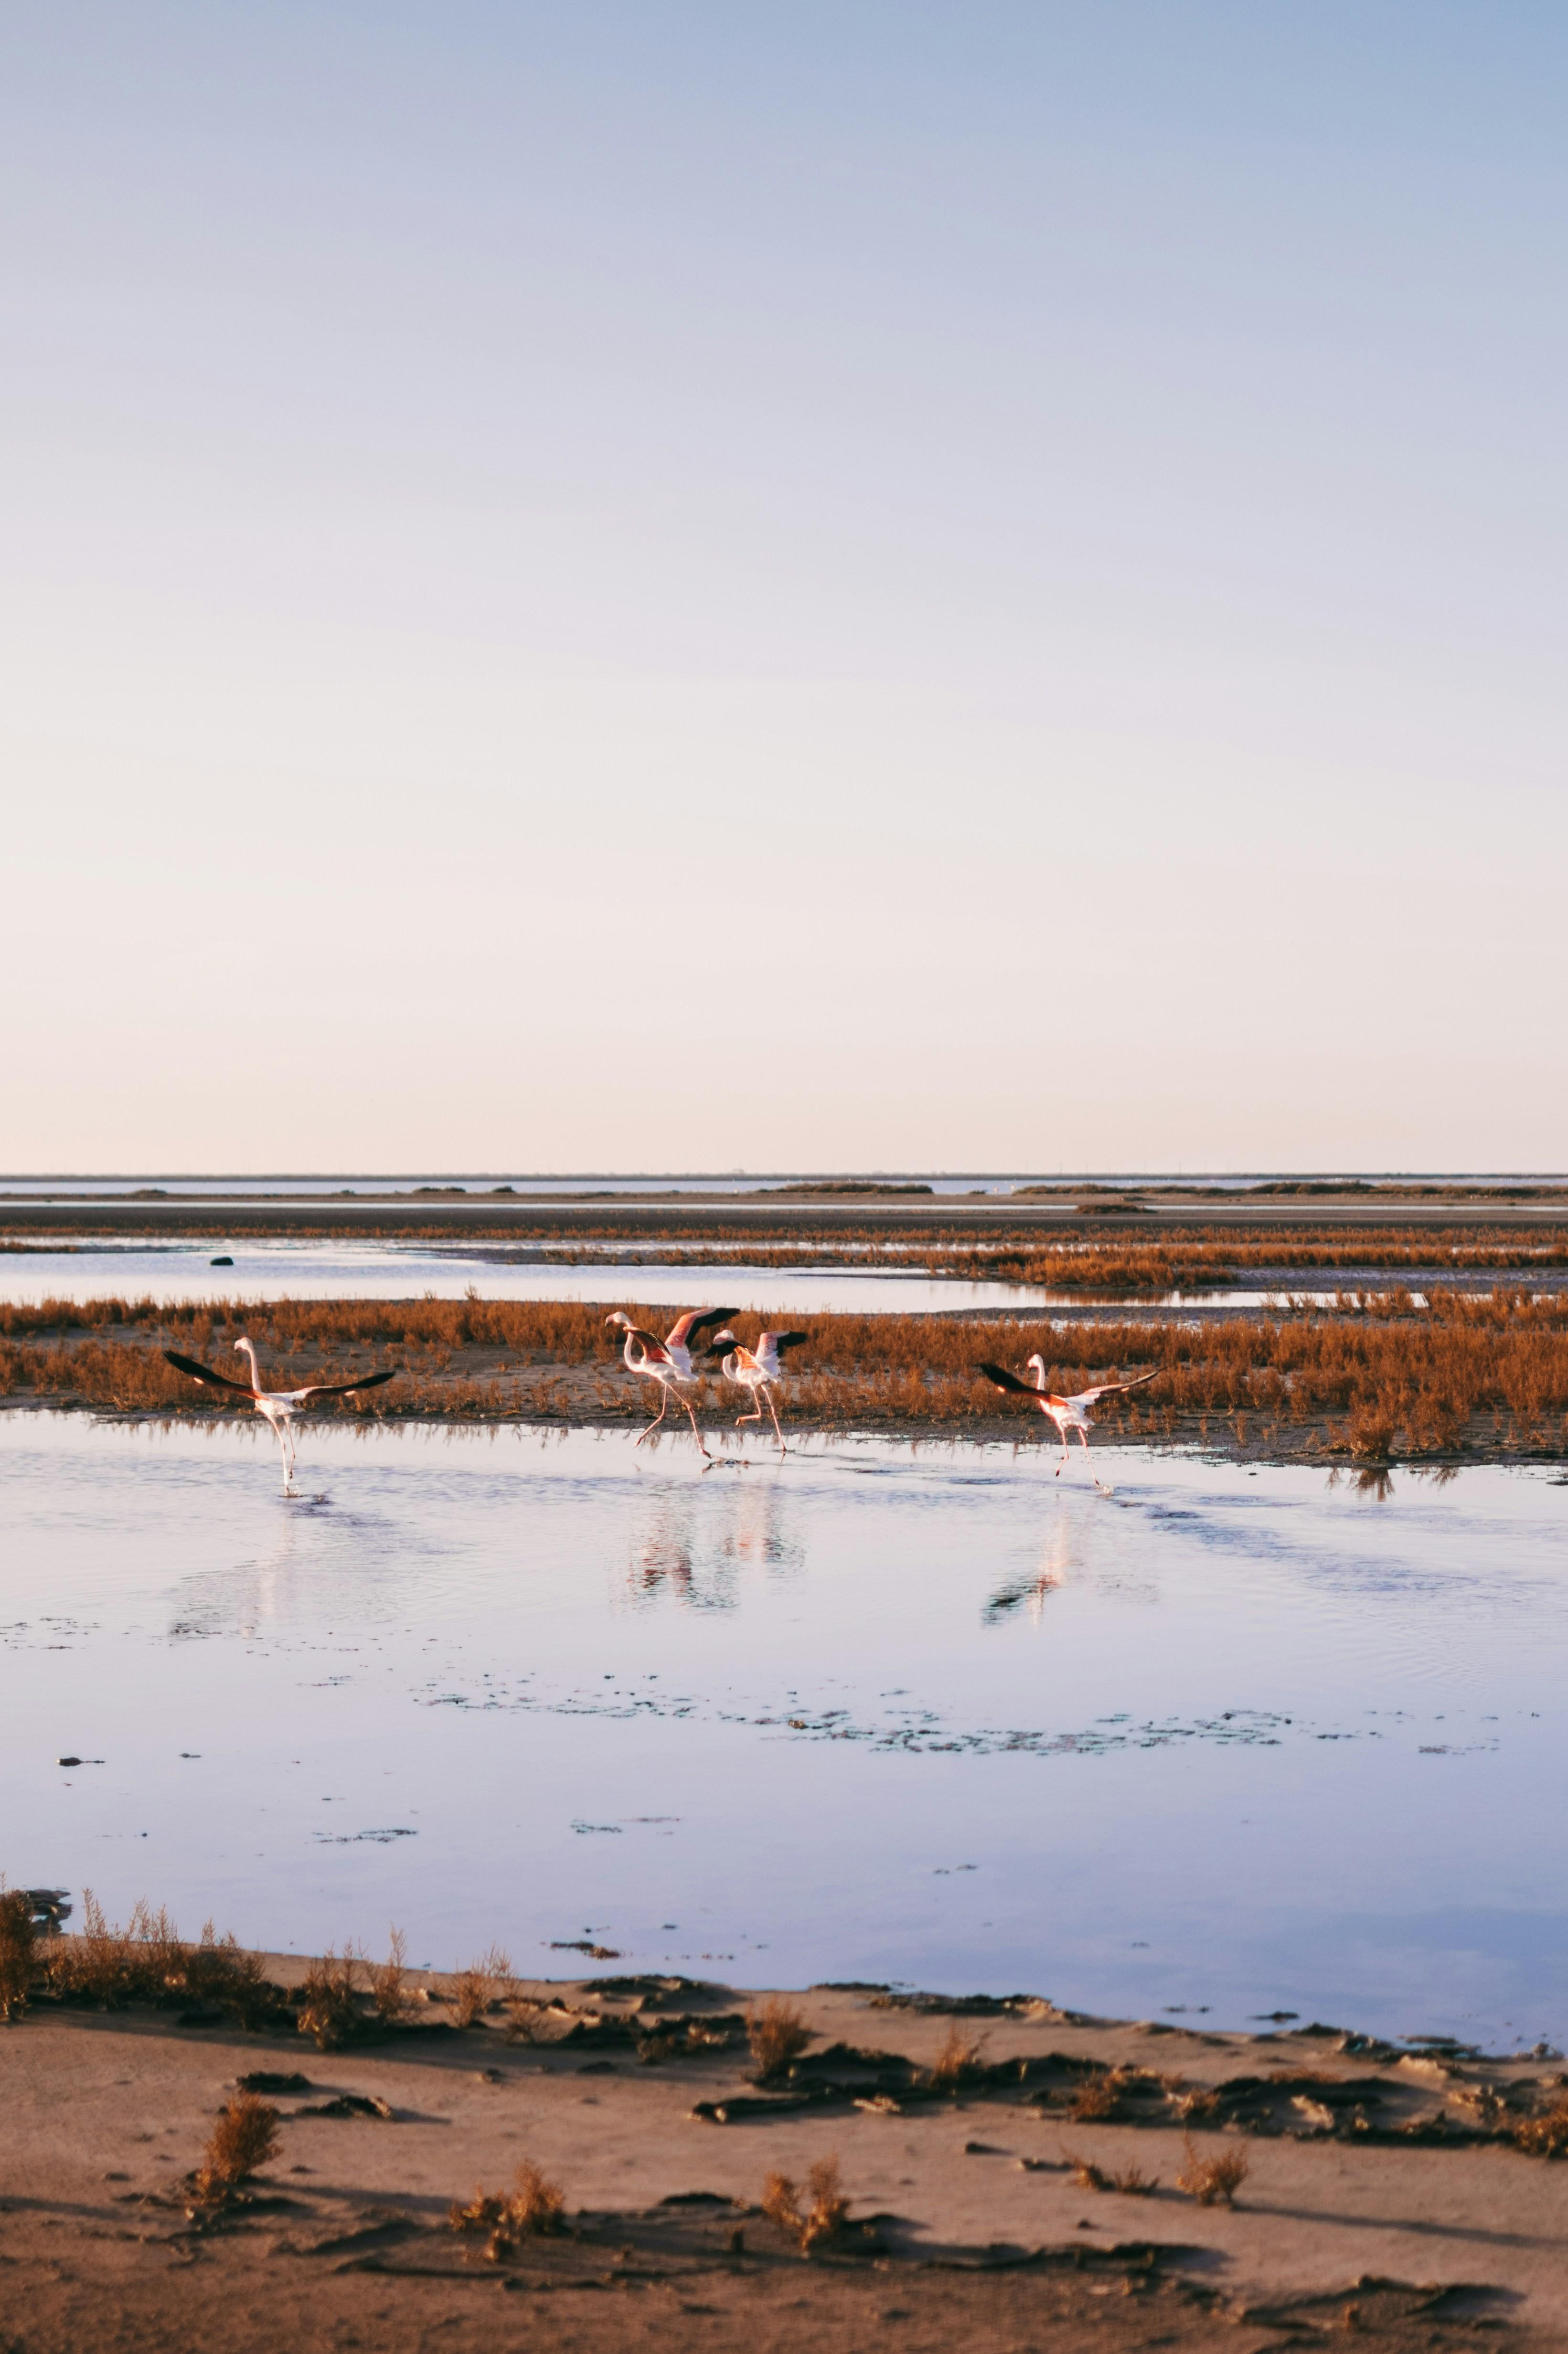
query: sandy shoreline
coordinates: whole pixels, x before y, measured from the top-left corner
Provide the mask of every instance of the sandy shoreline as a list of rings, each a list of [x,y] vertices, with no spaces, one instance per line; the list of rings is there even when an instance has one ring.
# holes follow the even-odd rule
[[[993,2347],[1277,2346],[1349,2330],[1380,2346],[1568,2345],[1568,2170],[1511,2146],[1520,2120],[1563,2100],[1562,2060],[1410,2052],[1325,2028],[1220,2035],[1061,2012],[1045,2001],[897,2002],[871,1988],[814,1988],[795,1998],[813,2040],[789,2073],[759,2085],[742,2021],[749,1996],[676,1978],[519,1982],[466,2031],[454,2026],[451,1979],[409,1971],[406,2027],[323,2052],[281,2011],[269,2032],[148,2008],[65,2008],[46,1995],[0,2037],[0,2312],[26,2354],[94,2345],[237,2349],[276,2345],[683,2344],[855,2348],[869,2343]],[[185,2178],[238,2077],[300,2079],[269,2096],[282,2119],[281,2151],[230,2212],[192,2217]],[[526,2158],[561,2184],[570,2228],[561,2238],[525,2239],[496,2263],[445,2221],[450,2202],[504,2187]],[[758,2207],[769,2172],[796,2177],[834,2156],[855,2228],[807,2260]],[[1201,2158],[1240,2150],[1248,2165],[1234,2209],[1201,2205],[1177,2189],[1190,2139]],[[1073,2160],[1158,2179],[1149,2195],[1085,2187]],[[267,1955],[267,1977],[297,1991],[305,1964]],[[931,2079],[957,2041],[974,2056],[942,2090]]]

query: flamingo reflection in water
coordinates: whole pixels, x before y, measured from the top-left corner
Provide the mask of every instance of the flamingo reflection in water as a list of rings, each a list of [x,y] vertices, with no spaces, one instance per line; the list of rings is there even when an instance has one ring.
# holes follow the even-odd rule
[[[281,1446],[284,1494],[292,1495],[295,1452],[291,1426],[294,1416],[315,1398],[352,1394],[391,1382],[401,1368],[382,1371],[343,1383],[310,1384],[287,1392],[269,1392],[261,1388],[255,1350],[249,1337],[242,1335],[234,1342],[235,1350],[248,1357],[251,1377],[249,1383],[235,1381],[175,1351],[163,1351],[165,1360],[177,1371],[202,1384],[233,1392],[250,1400],[257,1412],[268,1421]]]
[[[1072,1535],[1067,1522],[1058,1516],[1044,1541],[1038,1574],[1031,1578],[1021,1578],[1003,1584],[982,1609],[982,1622],[988,1625],[999,1624],[1024,1606],[1032,1621],[1037,1626],[1042,1622],[1046,1596],[1065,1584],[1073,1564]]]
[[[1075,1430],[1086,1453],[1092,1408],[1104,1396],[1125,1394],[1157,1378],[1158,1369],[1128,1382],[1103,1384],[1067,1396],[1049,1393],[1045,1386],[1047,1371],[1044,1358],[1037,1352],[1027,1361],[1036,1378],[1033,1383],[1026,1382],[996,1363],[981,1363],[977,1370],[997,1388],[1006,1394],[1025,1395],[1054,1424],[1062,1441],[1063,1452],[1054,1476],[1058,1476],[1069,1458],[1071,1434]],[[1095,1474],[1097,1486],[1105,1486]]]

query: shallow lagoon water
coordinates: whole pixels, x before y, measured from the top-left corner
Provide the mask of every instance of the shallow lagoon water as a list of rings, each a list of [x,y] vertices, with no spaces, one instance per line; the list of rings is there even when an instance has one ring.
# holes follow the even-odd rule
[[[600,1257],[584,1264],[503,1258],[493,1248],[460,1249],[389,1242],[231,1242],[217,1237],[188,1245],[130,1244],[0,1254],[0,1299],[23,1305],[106,1299],[158,1300],[461,1298],[500,1299],[664,1303],[673,1315],[700,1301],[723,1299],[739,1312],[779,1310],[798,1318],[824,1312],[904,1313],[1031,1306],[1044,1296],[1009,1284],[941,1279],[906,1272],[766,1267],[684,1268],[680,1263],[621,1265]],[[217,1252],[229,1263],[214,1266]]]
[[[591,1970],[571,1941],[611,1947],[622,1963],[770,1985],[859,1977],[949,1988],[1036,1991],[1094,2011],[1236,2024],[1277,2009],[1393,2034],[1445,2032],[1505,2048],[1568,2031],[1564,1669],[1568,1664],[1568,1497],[1546,1476],[1478,1468],[1442,1486],[1399,1476],[1383,1502],[1313,1470],[1261,1470],[1108,1447],[1095,1455],[1108,1497],[1044,1450],[832,1443],[703,1476],[689,1440],[638,1452],[623,1434],[307,1429],[298,1502],[282,1499],[271,1442],[245,1425],[161,1429],[16,1412],[0,1417],[0,1754],[8,1795],[0,1864],[13,1882],[95,1888],[114,1916],[145,1893],[193,1931],[209,1912],[249,1942],[304,1949],[406,1927],[412,1958],[447,1967],[499,1938],[525,1972]]]

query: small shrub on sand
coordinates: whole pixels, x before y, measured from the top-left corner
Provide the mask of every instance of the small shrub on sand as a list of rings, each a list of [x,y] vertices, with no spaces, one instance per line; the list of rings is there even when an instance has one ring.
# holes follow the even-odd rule
[[[1074,2094],[1068,2113],[1075,2122],[1104,2122],[1115,2116],[1119,2108],[1123,2094],[1133,2072],[1124,2068],[1114,2068],[1086,2081]]]
[[[1568,2099],[1560,2099],[1551,2109],[1520,2122],[1515,2129],[1513,2137],[1517,2147],[1525,2153],[1552,2159],[1568,2157]]]
[[[195,2007],[227,2009],[243,2030],[252,2030],[262,2025],[277,2002],[277,1991],[267,1979],[257,1956],[241,1949],[232,1933],[218,1940],[210,1918],[204,1925],[197,1946],[183,1947],[185,1992]]]
[[[548,2006],[514,1989],[505,1997],[505,2040],[510,2043],[532,2044],[541,2040],[540,2031],[548,2015]]]
[[[1063,2158],[1072,2169],[1072,2180],[1076,2188],[1101,2192],[1114,2192],[1128,2196],[1150,2196],[1159,2188],[1159,2178],[1146,2176],[1136,2164],[1119,2171],[1107,2171],[1090,2160],[1072,2152],[1064,2150]]]
[[[803,2254],[818,2243],[834,2239],[842,2232],[848,2219],[850,2202],[842,2193],[839,2164],[836,2154],[814,2162],[808,2172],[805,2195],[809,2203],[802,2207],[800,2189],[791,2178],[772,2172],[766,2179],[761,2204],[765,2215],[796,2242]]]
[[[214,2204],[227,2198],[276,2154],[279,2137],[279,2112],[253,2093],[241,2091],[221,2110],[195,2178],[195,2189],[204,2200]]]
[[[759,2078],[766,2079],[779,2074],[804,2052],[812,2036],[801,2010],[780,1997],[771,1997],[759,2007],[754,2005],[747,2010],[746,2020],[747,2038]]]
[[[0,2020],[9,2022],[26,2008],[35,1972],[35,1936],[31,1902],[23,1892],[0,1893]]]
[[[323,1956],[309,1964],[298,2016],[299,2032],[312,2037],[321,2052],[338,2050],[359,2035],[364,2023],[356,1987],[356,1958],[351,1942],[340,1956],[331,1946]]]
[[[519,2168],[511,2192],[493,2195],[477,2189],[472,2200],[466,2206],[454,2203],[449,2211],[449,2228],[462,2234],[482,2232],[488,2235],[485,2254],[492,2261],[500,2261],[519,2239],[530,2235],[545,2236],[558,2233],[565,2229],[565,2206],[563,2190],[534,2161],[524,2161]]]
[[[376,2017],[384,2024],[390,2026],[399,2023],[408,2013],[409,2000],[406,1986],[406,1936],[400,1929],[393,1925],[389,1931],[389,1949],[387,1960],[370,1968],[370,1992]]]
[[[454,2023],[459,2029],[467,2029],[478,2023],[506,1986],[513,1973],[510,1956],[495,1944],[457,1976],[453,1988]]]
[[[1234,2206],[1235,2192],[1249,2171],[1246,2156],[1239,2150],[1226,2150],[1213,2158],[1201,2157],[1190,2135],[1184,2136],[1184,2166],[1177,2179],[1177,2187],[1202,2205]]]
[[[966,2038],[955,2023],[950,2023],[944,2042],[931,2068],[929,2081],[933,2088],[944,2092],[957,2091],[980,2064],[987,2040],[984,2034],[972,2038]]]
[[[117,2008],[129,2002],[162,2000],[174,1994],[200,2009],[227,2009],[243,2029],[262,2025],[278,1999],[256,1956],[241,1950],[232,1934],[219,1940],[208,1920],[196,1945],[183,1943],[164,1908],[154,1914],[144,1901],[136,1904],[126,1927],[110,1926],[92,1891],[83,1891],[83,1926],[79,1934],[51,1937],[40,1956],[51,1989],[68,2000]]]

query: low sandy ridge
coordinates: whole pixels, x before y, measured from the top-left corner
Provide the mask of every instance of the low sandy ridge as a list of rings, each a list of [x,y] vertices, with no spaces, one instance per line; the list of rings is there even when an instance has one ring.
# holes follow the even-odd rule
[[[1499,2060],[1446,2046],[1419,2054],[1313,2025],[1217,2036],[1159,2023],[1094,2020],[1033,1999],[955,2003],[867,1988],[818,1988],[790,1999],[810,2037],[802,2052],[759,2082],[745,2017],[760,1998],[670,1978],[510,1982],[470,2028],[454,2025],[453,1981],[410,1970],[390,2028],[362,1999],[336,2050],[297,2031],[300,1958],[262,1957],[279,1993],[270,2025],[245,2033],[217,2012],[61,2004],[44,1991],[0,2038],[0,2345],[10,2354],[96,2348],[626,2346],[1090,2348],[1365,2344],[1568,2346],[1568,2168],[1519,2147],[1520,2128],[1563,2102],[1559,2056]],[[249,2077],[281,2120],[279,2151],[233,2201],[205,2208],[188,2182],[221,2107]],[[451,2204],[505,2190],[526,2159],[563,2190],[565,2230],[508,2241],[449,2226]],[[759,2207],[770,2174],[799,2182],[832,2157],[851,2207],[844,2224],[807,2253]],[[1225,2154],[1246,2161],[1234,2207],[1198,2204],[1178,2179]]]

